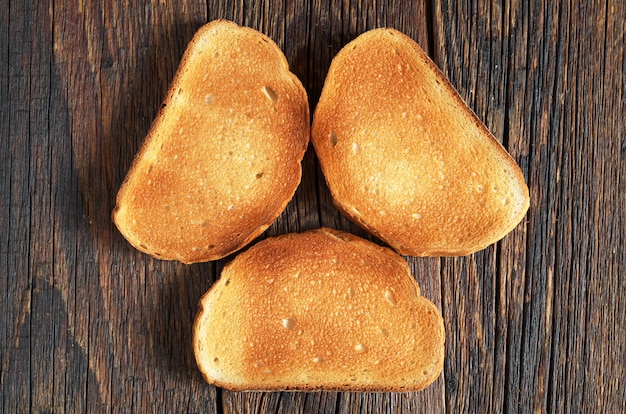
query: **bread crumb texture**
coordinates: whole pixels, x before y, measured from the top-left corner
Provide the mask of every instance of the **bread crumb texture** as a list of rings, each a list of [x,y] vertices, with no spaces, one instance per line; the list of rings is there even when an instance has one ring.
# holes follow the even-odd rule
[[[404,391],[423,389],[440,375],[443,364],[445,335],[442,317],[435,305],[420,295],[419,288],[404,260],[390,250],[346,233],[323,228],[299,234],[289,234],[264,240],[240,255],[225,267],[220,278],[201,300],[200,309],[194,324],[194,350],[199,367],[208,382],[233,390],[321,390]]]
[[[290,72],[286,59],[275,43],[259,32],[221,19],[207,24],[198,31],[186,50],[162,108],[151,128],[119,192],[113,218],[122,233],[133,246],[158,258],[178,260],[187,263],[219,259],[243,247],[268,227],[284,209],[293,195],[301,177],[301,161],[309,140],[309,111],[306,93],[299,80]]]
[[[378,29],[364,33],[342,49],[332,63],[314,115],[312,140],[328,185],[338,208],[355,222],[384,240],[401,253],[420,256],[457,255],[470,254],[499,240],[516,227],[527,211],[529,204],[529,193],[519,166],[479,120],[440,71],[416,43],[398,31],[390,29]]]

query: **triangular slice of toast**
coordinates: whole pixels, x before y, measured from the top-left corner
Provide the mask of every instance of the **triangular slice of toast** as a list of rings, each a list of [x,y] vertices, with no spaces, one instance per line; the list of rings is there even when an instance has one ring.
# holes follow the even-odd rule
[[[310,125],[308,101],[305,89],[295,75],[289,71],[287,60],[276,44],[260,32],[223,20],[218,20],[203,26],[193,38],[185,52],[161,110],[153,124],[119,192],[113,217],[116,225],[129,242],[138,249],[159,258],[191,263],[219,259],[243,247],[260,234],[278,217],[292,197],[301,179],[301,161],[308,145]]]
[[[412,39],[393,29],[376,29],[363,34],[344,47],[332,61],[314,116],[311,139],[336,206],[351,219],[389,244],[402,254],[421,256],[443,256],[466,255],[482,249],[499,240],[515,228],[524,216],[529,206],[529,192],[519,166],[465,103],[443,74]]]
[[[394,252],[348,233],[322,228],[298,234],[291,234],[265,239],[239,255],[224,268],[220,278],[202,298],[194,326],[193,345],[198,366],[208,382],[233,390],[322,390],[383,391],[408,391],[423,389],[438,377],[443,367],[445,334],[442,316],[435,305],[422,296],[406,262]]]

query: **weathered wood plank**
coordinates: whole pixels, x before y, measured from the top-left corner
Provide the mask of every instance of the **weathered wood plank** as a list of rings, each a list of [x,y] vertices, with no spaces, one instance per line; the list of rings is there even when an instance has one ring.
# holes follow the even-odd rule
[[[626,233],[626,198],[624,194],[626,187],[626,126],[624,119],[626,108],[626,4],[617,1],[607,2],[605,28],[598,27],[596,32],[599,37],[593,44],[598,61],[602,61],[603,65],[595,78],[601,90],[594,94],[592,119],[596,120],[597,128],[594,133],[596,147],[595,158],[597,171],[601,171],[601,196],[594,200],[596,231],[594,235],[597,245],[595,250],[598,254],[597,265],[589,276],[591,282],[587,304],[591,316],[589,323],[593,328],[588,336],[590,344],[588,354],[589,363],[584,371],[587,378],[598,378],[598,381],[587,382],[583,402],[593,399],[592,404],[596,411],[626,411],[626,348],[626,336],[623,328],[626,324]]]
[[[501,254],[499,260],[500,271],[498,320],[495,334],[501,339],[497,352],[503,352],[504,368],[496,371],[496,378],[494,382],[502,387],[495,392],[502,395],[500,405],[493,405],[505,411],[514,412],[519,409],[520,377],[520,368],[523,363],[519,358],[521,346],[522,313],[524,300],[524,290],[527,268],[528,216],[519,228],[500,243],[501,249],[510,252]],[[506,72],[505,86],[506,90],[505,118],[503,128],[503,140],[512,156],[516,159],[528,180],[529,174],[529,156],[532,139],[531,131],[528,126],[527,111],[528,105],[524,93],[527,83],[527,69],[529,57],[526,50],[529,34],[529,13],[525,4],[506,2],[502,19],[503,27],[503,36],[507,39],[503,51],[506,64],[503,68]],[[531,197],[531,208],[536,209],[538,204]]]
[[[87,407],[86,390],[88,383],[94,384],[93,373],[89,371],[86,343],[89,321],[81,315],[88,313],[89,303],[85,294],[86,288],[85,268],[77,269],[77,255],[83,256],[85,260],[90,258],[89,239],[84,237],[89,230],[81,225],[81,203],[73,158],[70,112],[66,79],[68,52],[63,53],[66,44],[63,35],[71,30],[71,21],[65,20],[65,10],[60,4],[52,11],[53,28],[51,37],[54,54],[51,70],[50,115],[51,187],[50,214],[52,218],[52,242],[49,247],[53,252],[53,298],[52,310],[54,316],[51,328],[54,332],[54,370],[51,378],[53,391],[52,396],[54,411],[85,412]]]
[[[3,81],[0,85],[0,293],[0,312],[2,316],[0,320],[0,408],[5,409],[9,396],[8,387],[5,385],[9,379],[8,368],[8,362],[10,355],[10,338],[12,326],[10,318],[15,306],[13,296],[8,294],[9,290],[9,280],[14,276],[9,273],[9,264],[13,259],[11,241],[11,207],[13,200],[11,190],[11,185],[14,180],[11,174],[12,155],[10,133],[11,102],[9,98],[9,82]],[[9,55],[9,24],[10,18],[9,13],[0,13],[0,56],[5,57]],[[9,59],[0,58],[0,80],[10,79]]]
[[[4,176],[10,177],[7,190],[3,195],[9,199],[6,215],[8,219],[7,234],[9,259],[5,271],[6,279],[3,300],[7,300],[6,304],[4,342],[0,381],[2,386],[3,410],[10,412],[24,412],[29,409],[31,401],[31,354],[30,328],[31,322],[32,276],[29,260],[30,238],[32,234],[30,215],[32,205],[29,185],[33,177],[30,163],[31,155],[30,112],[31,78],[30,74],[33,69],[30,57],[36,46],[32,44],[28,29],[36,20],[27,2],[17,2],[8,11],[7,39],[8,47],[6,56],[8,60],[6,81],[8,92],[5,97],[9,103],[9,114],[7,125],[8,164],[4,167]]]
[[[78,208],[65,214],[75,215],[75,245],[71,246],[74,263],[68,263],[69,267],[61,269],[70,279],[68,284],[74,289],[67,298],[74,303],[68,302],[68,330],[71,336],[68,340],[67,345],[79,345],[71,354],[73,358],[81,358],[77,366],[82,370],[70,373],[77,376],[78,381],[74,383],[74,377],[69,375],[67,387],[78,397],[79,405],[88,410],[100,410],[111,406],[111,364],[110,333],[106,328],[107,313],[102,304],[102,296],[111,292],[101,292],[98,271],[98,250],[94,240],[94,234],[107,227],[97,219],[103,215],[102,181],[97,162],[101,154],[94,146],[100,134],[97,124],[100,108],[98,81],[101,48],[95,46],[99,38],[101,21],[98,14],[78,3],[64,3],[54,8],[55,36],[55,60],[62,73],[59,80],[66,95],[68,113],[58,115],[67,119],[71,150],[70,154],[77,187],[73,189],[79,197],[78,203],[72,205]],[[60,292],[68,292],[65,287],[61,285]]]
[[[30,66],[29,117],[29,139],[31,148],[29,189],[31,201],[30,221],[31,231],[30,237],[29,266],[32,279],[30,311],[32,315],[30,326],[30,365],[31,397],[30,406],[50,410],[54,408],[52,381],[54,366],[55,337],[53,305],[56,297],[53,287],[53,270],[54,252],[50,247],[52,239],[52,220],[50,204],[51,197],[50,120],[50,95],[52,52],[51,42],[52,24],[48,2],[39,2],[30,11],[32,20],[39,28],[38,32],[29,30],[28,35],[31,46]]]
[[[6,371],[8,367],[9,339],[9,331],[10,321],[8,316],[14,306],[13,301],[8,299],[9,263],[13,257],[10,253],[11,203],[11,165],[12,161],[11,148],[9,137],[9,123],[11,108],[9,97],[9,82],[1,82],[0,87],[0,292],[7,298],[0,301],[0,311],[4,317],[0,317],[0,395],[0,407],[4,407],[8,397],[5,386],[5,379],[8,375]],[[9,13],[1,13],[0,19],[0,56],[9,56]],[[9,79],[9,60],[5,58],[0,58],[0,79]]]
[[[563,140],[560,144],[564,165],[559,172],[556,180],[562,184],[565,194],[572,194],[571,198],[563,198],[558,209],[559,223],[557,227],[559,248],[561,255],[555,271],[554,328],[553,342],[555,351],[552,358],[552,378],[550,401],[556,411],[570,410],[578,405],[579,393],[569,394],[569,383],[577,383],[576,373],[579,367],[580,348],[574,344],[575,349],[569,344],[570,338],[575,339],[580,335],[580,329],[584,330],[585,320],[579,320],[576,314],[582,310],[577,303],[579,295],[585,291],[587,261],[581,261],[580,248],[587,236],[578,232],[581,226],[586,227],[589,223],[581,214],[579,207],[588,204],[588,194],[580,194],[577,188],[579,180],[584,178],[577,175],[584,172],[576,169],[585,166],[575,166],[577,139],[579,131],[576,125],[576,101],[586,99],[575,86],[585,75],[577,71],[577,61],[583,57],[579,55],[578,40],[581,36],[583,28],[578,25],[576,6],[566,4],[563,11],[561,39],[565,49],[562,57],[568,70],[562,73],[562,83],[555,92],[557,99],[564,104],[568,111],[559,112],[560,118],[557,125],[559,134],[563,136]],[[579,200],[579,195],[585,199]],[[573,337],[572,332],[578,332]]]

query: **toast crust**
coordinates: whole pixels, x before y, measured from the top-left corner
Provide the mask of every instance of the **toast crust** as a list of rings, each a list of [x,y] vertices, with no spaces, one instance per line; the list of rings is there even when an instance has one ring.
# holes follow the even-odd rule
[[[240,249],[264,231],[282,212],[292,197],[301,179],[301,162],[308,144],[310,129],[308,99],[305,89],[289,68],[286,58],[274,42],[261,33],[225,20],[218,20],[209,23],[198,30],[185,51],[161,110],[152,125],[119,191],[113,219],[119,230],[134,247],[157,258],[192,263],[219,259]]]
[[[265,239],[239,255],[225,267],[220,278],[202,298],[193,329],[193,348],[199,368],[207,382],[232,390],[341,390],[364,391],[413,391],[423,389],[439,376],[443,366],[445,337],[443,319],[435,305],[422,296],[406,262],[394,252],[348,233],[322,228],[298,234],[291,234]]]
[[[359,225],[383,240],[402,254],[420,256],[454,256],[471,254],[501,239],[518,225],[529,207],[529,192],[519,166],[466,104],[444,75],[412,39],[394,29],[377,29],[362,34],[343,48],[333,60],[314,114],[311,140],[337,208]]]

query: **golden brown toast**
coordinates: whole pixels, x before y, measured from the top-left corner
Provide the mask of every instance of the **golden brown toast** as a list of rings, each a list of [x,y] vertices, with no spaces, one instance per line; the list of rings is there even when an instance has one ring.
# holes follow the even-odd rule
[[[311,139],[336,206],[351,219],[389,244],[402,254],[421,256],[466,255],[482,249],[499,240],[516,227],[529,208],[529,192],[520,169],[513,159],[464,102],[442,73],[415,42],[394,29],[378,29],[364,33],[344,47],[332,61],[314,116]]]
[[[113,217],[116,225],[129,242],[138,249],[159,258],[190,263],[219,259],[243,247],[260,234],[278,217],[292,197],[301,179],[301,161],[309,141],[309,110],[306,92],[297,77],[290,72],[286,58],[274,42],[259,32],[221,19],[205,25],[196,33],[185,52],[161,110],[143,143],[118,194]]]
[[[200,301],[200,309],[195,320],[193,345],[198,365],[207,382],[233,390],[312,390],[405,391],[423,389],[439,376],[443,366],[445,337],[443,319],[435,305],[420,295],[420,290],[405,261],[391,250],[344,232],[322,228],[298,234],[291,234],[265,239],[239,255],[224,268],[220,278]]]

